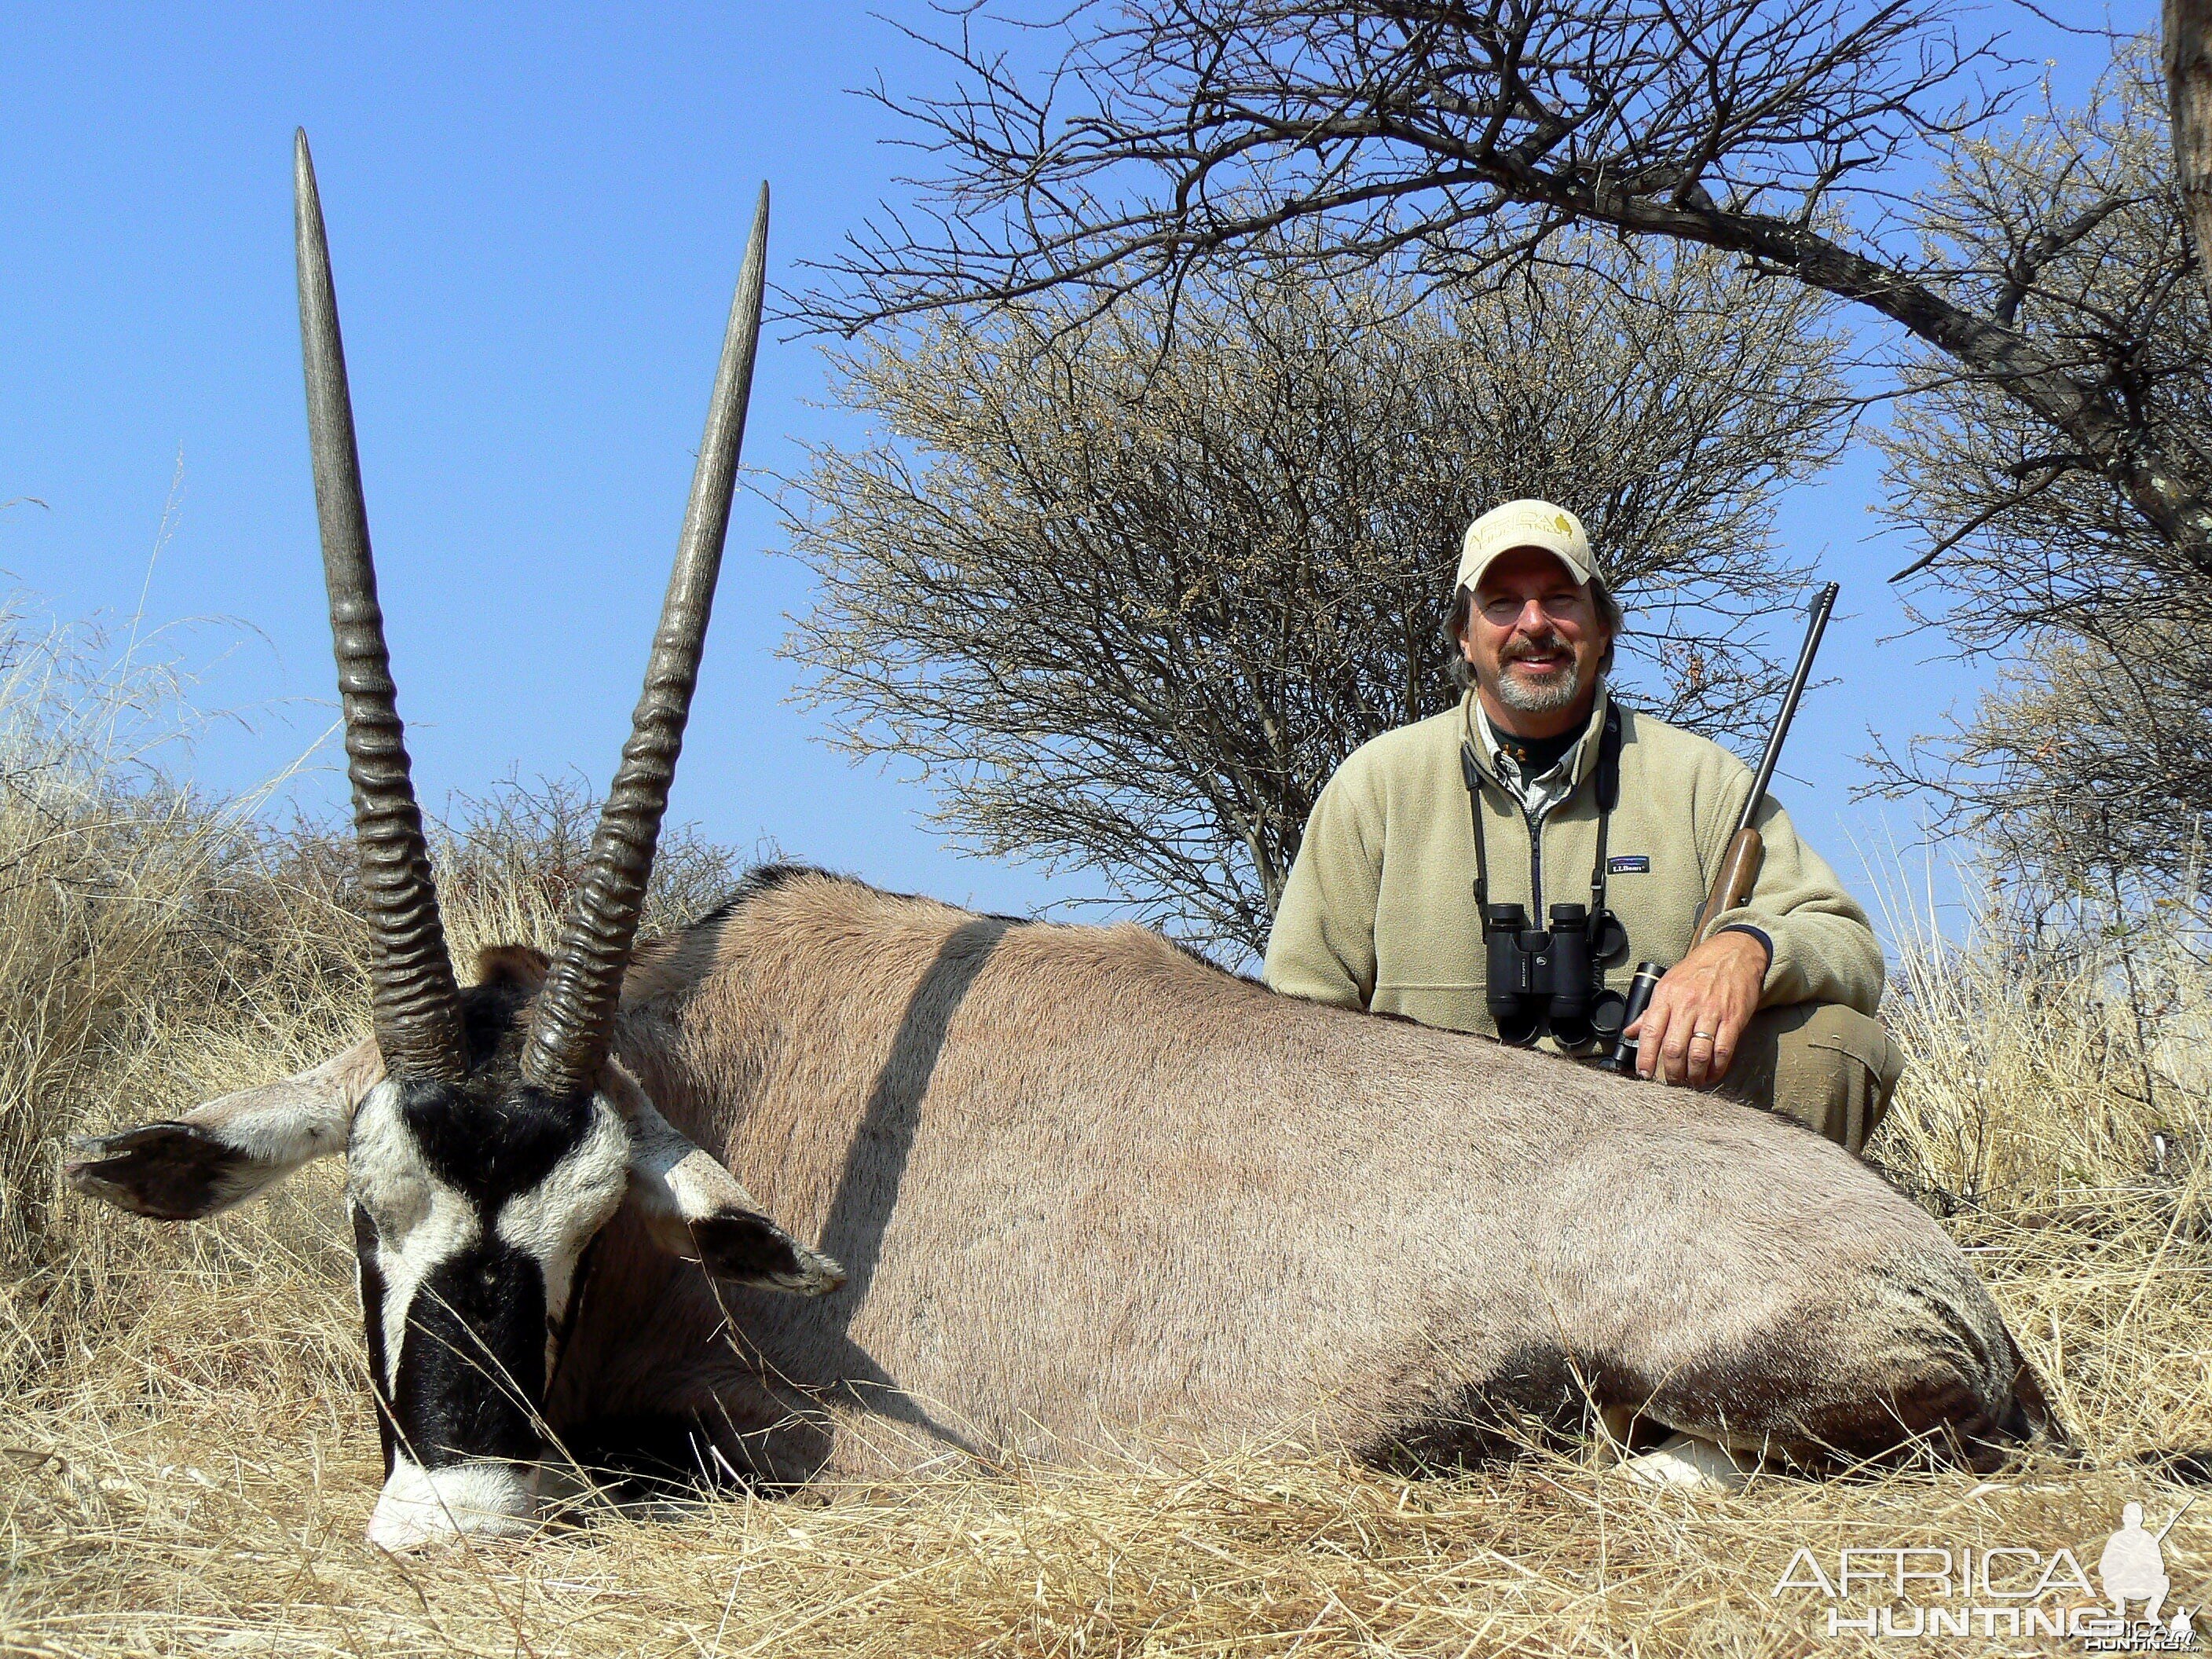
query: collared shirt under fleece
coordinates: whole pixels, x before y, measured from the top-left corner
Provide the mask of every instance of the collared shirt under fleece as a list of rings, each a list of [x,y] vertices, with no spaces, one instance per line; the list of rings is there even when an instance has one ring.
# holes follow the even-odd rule
[[[1539,919],[1556,902],[1588,904],[1599,828],[1595,779],[1607,696],[1601,691],[1580,744],[1561,763],[1573,768],[1572,791],[1541,816],[1536,836],[1518,799],[1495,775],[1498,753],[1481,732],[1471,690],[1454,710],[1378,736],[1350,756],[1324,788],[1309,822],[1269,938],[1263,977],[1278,992],[1407,1017],[1431,1025],[1495,1035],[1484,996],[1486,953],[1474,891],[1477,861],[1461,747],[1472,741],[1484,772],[1481,793],[1492,904],[1520,903]],[[1629,933],[1628,964],[1611,969],[1607,983],[1625,990],[1634,960],[1671,965],[1687,953],[1696,915],[1723,859],[1753,781],[1750,768],[1710,740],[1621,707],[1620,793],[1607,836],[1607,902]],[[1884,983],[1884,960],[1867,916],[1823,859],[1806,847],[1771,793],[1757,820],[1766,854],[1749,902],[1719,920],[1757,930],[1772,946],[1759,1006],[1833,1001],[1873,1015]]]

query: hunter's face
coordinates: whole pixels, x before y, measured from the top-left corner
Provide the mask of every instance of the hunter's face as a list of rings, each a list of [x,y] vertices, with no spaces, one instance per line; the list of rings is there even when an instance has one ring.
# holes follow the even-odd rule
[[[1556,556],[1540,549],[1525,548],[1503,554],[1490,565],[1475,591],[1460,643],[1492,714],[1566,716],[1580,713],[1611,639],[1589,592]]]

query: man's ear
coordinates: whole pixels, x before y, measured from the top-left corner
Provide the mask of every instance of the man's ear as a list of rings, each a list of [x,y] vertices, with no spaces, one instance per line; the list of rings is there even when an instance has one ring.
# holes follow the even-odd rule
[[[822,1295],[841,1287],[848,1276],[837,1261],[799,1243],[772,1221],[724,1165],[665,1121],[624,1068],[611,1059],[603,1077],[603,1091],[627,1122],[631,1134],[629,1192],[655,1243],[682,1259],[699,1261],[710,1274],[738,1283],[806,1295]]]
[[[153,1122],[117,1133],[77,1139],[64,1161],[64,1173],[79,1190],[132,1212],[165,1220],[197,1219],[258,1195],[310,1160],[343,1151],[358,1102],[384,1077],[383,1058],[370,1038],[307,1070],[266,1086],[234,1092],[195,1108],[179,1120]]]

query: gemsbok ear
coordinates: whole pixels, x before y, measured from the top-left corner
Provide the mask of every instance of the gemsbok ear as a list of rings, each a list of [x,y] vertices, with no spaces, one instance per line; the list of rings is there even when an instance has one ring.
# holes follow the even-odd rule
[[[544,984],[550,968],[550,959],[544,952],[526,945],[506,944],[482,946],[477,953],[477,986],[510,989],[526,996],[536,994]]]
[[[79,1191],[137,1214],[165,1220],[195,1220],[259,1195],[307,1162],[345,1150],[356,1107],[384,1075],[384,1062],[374,1039],[368,1039],[310,1069],[271,1084],[226,1095],[188,1111],[181,1120],[158,1121],[106,1136],[82,1138],[71,1146],[63,1171]]]
[[[656,1244],[683,1260],[698,1261],[713,1276],[744,1285],[811,1296],[825,1294],[843,1285],[848,1275],[836,1261],[799,1243],[770,1219],[725,1165],[665,1121],[628,1072],[611,1058],[603,1070],[603,1091],[625,1120],[630,1131],[629,1194]]]

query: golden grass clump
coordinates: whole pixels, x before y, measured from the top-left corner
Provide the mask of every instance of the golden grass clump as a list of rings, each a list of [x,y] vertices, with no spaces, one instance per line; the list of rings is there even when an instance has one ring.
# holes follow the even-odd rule
[[[1802,1546],[1832,1569],[1840,1547],[2070,1548],[2087,1568],[2130,1499],[2161,1524],[2188,1494],[2140,1455],[2212,1444],[2212,1165],[2200,1036],[2212,1012],[2212,979],[2185,928],[2132,936],[2133,961],[2081,945],[2031,953],[2000,930],[1959,945],[1910,926],[1891,1020],[1913,1064],[1875,1152],[1971,1250],[2087,1453],[1998,1476],[1902,1474],[1823,1486],[1765,1476],[1731,1498],[1644,1492],[1588,1462],[1543,1452],[1498,1469],[1413,1482],[1330,1462],[1228,1456],[1209,1466],[1012,1470],[777,1500],[718,1498],[652,1521],[611,1515],[531,1541],[392,1559],[361,1541],[380,1477],[336,1168],[312,1169],[267,1201],[190,1229],[157,1226],[75,1200],[54,1173],[69,1135],[149,1118],[311,1062],[360,1030],[363,1000],[347,838],[312,824],[272,833],[241,803],[204,800],[151,765],[163,686],[74,672],[68,641],[20,642],[0,700],[0,1654],[1792,1654],[1896,1649],[1826,1630],[1820,1596],[1774,1588]],[[559,784],[461,803],[440,834],[441,880],[456,955],[503,937],[550,945],[589,836],[592,801]],[[697,837],[677,837],[663,865],[653,913],[662,926],[710,904],[735,861]],[[2177,1606],[2212,1601],[2212,1504],[2198,1505],[2166,1540]],[[2017,1652],[2039,1644],[1978,1635],[1927,1650]]]

